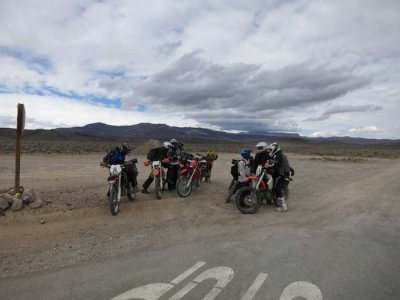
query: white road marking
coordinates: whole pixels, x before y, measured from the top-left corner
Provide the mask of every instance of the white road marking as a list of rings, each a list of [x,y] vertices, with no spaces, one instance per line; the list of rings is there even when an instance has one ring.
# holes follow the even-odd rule
[[[231,268],[223,266],[211,268],[204,271],[191,282],[190,282],[169,299],[172,300],[177,300],[181,299],[200,283],[205,280],[210,279],[216,279],[217,282],[207,295],[202,299],[207,300],[211,300],[215,298],[221,291],[221,290],[227,286],[234,276],[234,272]]]
[[[302,297],[308,300],[321,300],[323,299],[321,290],[315,285],[309,282],[301,281],[297,281],[299,282],[294,282],[288,285],[283,291],[279,299],[280,300],[291,300],[298,297]]]
[[[173,280],[170,282],[175,285],[177,285],[178,284],[195,272],[207,263],[203,262],[199,261],[201,262],[198,262],[193,266],[189,269],[185,271],[185,272],[181,274]]]
[[[260,288],[266,279],[268,275],[269,274],[264,273],[260,273],[256,278],[254,282],[253,283],[242,297],[241,300],[252,300],[257,292]]]
[[[130,290],[111,299],[112,300],[128,300],[135,299],[152,300],[156,300],[158,299],[167,292],[175,286],[171,284],[161,283],[152,283],[154,284],[150,284],[138,287]]]
[[[110,300],[126,300],[135,299],[154,300],[158,299],[167,292],[174,287],[174,286],[182,281],[206,264],[205,262],[197,262],[196,264],[187,270],[171,281],[171,284],[165,283],[155,283],[137,287],[115,297]]]

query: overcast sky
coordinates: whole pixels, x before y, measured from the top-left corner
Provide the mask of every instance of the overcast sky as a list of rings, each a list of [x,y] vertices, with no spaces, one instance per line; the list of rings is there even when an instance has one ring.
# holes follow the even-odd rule
[[[311,1],[194,0],[126,1],[51,0],[31,1],[0,0],[0,127],[14,127],[17,103],[24,103],[27,111],[26,128],[48,128],[78,126],[96,122],[118,125],[130,125],[142,122],[163,123],[176,126],[195,126],[231,131],[267,130],[293,132],[309,136],[355,136],[373,138],[400,138],[400,2],[379,0]]]

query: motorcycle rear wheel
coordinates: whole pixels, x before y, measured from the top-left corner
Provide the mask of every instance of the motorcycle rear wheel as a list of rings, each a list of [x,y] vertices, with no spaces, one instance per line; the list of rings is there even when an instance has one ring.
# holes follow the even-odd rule
[[[244,214],[253,214],[257,212],[261,205],[261,201],[258,197],[257,193],[253,192],[253,188],[249,186],[248,186],[240,188],[237,192],[236,199],[235,203],[238,210]]]
[[[108,198],[110,211],[113,216],[117,215],[119,211],[119,203],[117,198],[118,196],[118,188],[117,188],[113,186],[110,189]]]
[[[189,186],[187,186],[189,182],[190,178],[190,174],[186,174],[178,178],[176,185],[177,194],[181,197],[188,197],[190,194],[192,190],[192,185],[190,182]]]
[[[159,177],[155,177],[155,189],[156,197],[159,201],[162,197],[162,189],[160,181],[160,178]]]
[[[136,192],[133,191],[133,188],[131,183],[128,183],[126,189],[127,197],[129,201],[134,201],[136,198]]]

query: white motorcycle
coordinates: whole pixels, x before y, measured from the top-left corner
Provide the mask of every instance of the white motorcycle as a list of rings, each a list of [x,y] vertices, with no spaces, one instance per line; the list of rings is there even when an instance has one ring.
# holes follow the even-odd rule
[[[114,165],[102,165],[109,168],[109,176],[107,180],[109,184],[109,189],[107,194],[108,198],[109,206],[111,212],[114,216],[118,214],[119,210],[119,206],[121,199],[121,197],[126,195],[129,201],[133,201],[136,197],[137,189],[134,188],[131,183],[128,179],[127,175],[124,170],[126,168],[126,164],[116,164]]]

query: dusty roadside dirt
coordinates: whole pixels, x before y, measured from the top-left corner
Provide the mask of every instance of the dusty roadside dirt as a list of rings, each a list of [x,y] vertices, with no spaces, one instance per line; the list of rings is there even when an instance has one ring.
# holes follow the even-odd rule
[[[290,187],[289,213],[276,213],[271,206],[263,205],[256,215],[246,216],[239,213],[233,205],[224,203],[226,189],[230,181],[230,161],[236,154],[221,154],[215,165],[211,184],[204,183],[187,198],[179,198],[175,192],[165,192],[162,200],[156,200],[154,194],[147,195],[139,194],[134,202],[123,201],[118,215],[114,218],[109,212],[105,195],[107,188],[106,178],[107,170],[99,167],[102,154],[85,155],[23,155],[21,183],[27,188],[34,188],[42,192],[43,198],[50,202],[41,209],[32,210],[27,207],[21,212],[6,211],[6,217],[0,217],[0,277],[12,277],[27,273],[58,268],[86,261],[101,260],[114,256],[138,253],[182,243],[188,243],[192,240],[215,233],[229,232],[234,224],[244,227],[259,226],[278,226],[327,228],[331,230],[345,230],[350,234],[374,227],[377,239],[399,238],[400,226],[398,221],[400,185],[400,160],[371,159],[356,162],[312,160],[306,156],[288,155],[296,171],[296,175]],[[0,188],[12,187],[14,167],[13,156],[0,154]],[[139,156],[139,185],[143,183],[150,169],[143,166],[144,156]]]

